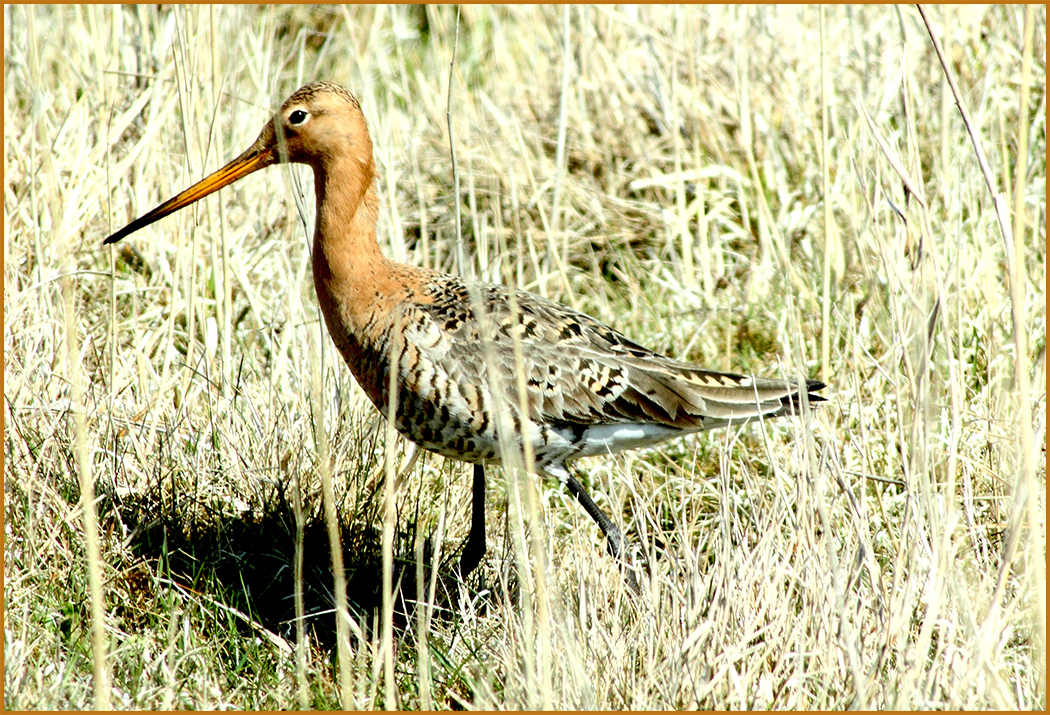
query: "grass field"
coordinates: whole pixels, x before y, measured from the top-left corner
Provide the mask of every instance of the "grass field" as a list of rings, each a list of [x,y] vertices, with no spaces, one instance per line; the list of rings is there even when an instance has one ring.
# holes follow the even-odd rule
[[[5,6],[4,394],[4,696],[6,709],[154,708],[644,709],[1045,708],[1046,7],[926,8],[989,170],[986,176],[918,9],[903,7],[490,7],[362,7],[189,7]],[[584,480],[647,560],[642,596],[634,598],[593,523],[564,489],[510,469],[490,474],[489,552],[478,575],[459,588],[448,575],[469,528],[470,470],[396,439],[354,382],[323,328],[309,273],[314,186],[305,167],[267,169],[108,248],[101,239],[243,151],[286,95],[316,78],[340,82],[356,93],[368,118],[379,175],[381,247],[391,258],[528,289],[585,311],[649,347],[714,369],[827,382],[827,401],[808,415],[681,439],[654,449],[580,461]],[[331,537],[339,533],[344,579],[333,579]]]

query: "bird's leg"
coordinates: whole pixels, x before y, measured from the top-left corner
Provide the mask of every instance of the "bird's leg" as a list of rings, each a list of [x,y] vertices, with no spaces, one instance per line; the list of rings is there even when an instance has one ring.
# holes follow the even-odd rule
[[[608,541],[608,549],[611,555],[618,559],[622,559],[623,549],[623,539],[621,531],[612,521],[595,503],[579,482],[570,474],[565,481],[566,485],[585,510],[599,526]]]
[[[608,549],[611,555],[620,561],[624,568],[625,580],[637,596],[642,594],[633,565],[629,563],[624,550],[624,540],[621,531],[612,521],[594,502],[575,477],[569,475],[565,482],[570,491],[601,529],[608,541]]]
[[[620,561],[625,568],[625,578],[628,584],[637,595],[642,593],[636,577],[634,568],[629,564],[624,551],[624,540],[621,531],[613,522],[595,503],[576,478],[570,474],[565,480],[565,484],[590,516],[599,526],[608,541],[608,550],[613,557]]]
[[[459,562],[459,575],[463,579],[478,566],[486,551],[485,526],[485,476],[483,464],[475,464],[473,472],[471,528]]]

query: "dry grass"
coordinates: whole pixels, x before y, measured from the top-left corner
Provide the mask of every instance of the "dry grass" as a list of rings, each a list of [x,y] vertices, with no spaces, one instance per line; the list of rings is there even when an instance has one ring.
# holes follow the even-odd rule
[[[455,266],[455,204],[445,116],[455,8],[5,7],[5,707],[89,708],[107,693],[92,668],[109,675],[116,708],[746,708],[1045,708],[1045,8],[1034,10],[1034,49],[1024,52],[1025,10],[1011,6],[931,11],[993,171],[1021,236],[1023,305],[1013,323],[1006,254],[989,191],[915,8],[827,7],[822,44],[820,11],[809,8],[462,8],[452,101],[467,266]],[[400,476],[389,550],[408,597],[433,584],[422,564],[451,562],[468,529],[469,470],[398,443],[388,453],[383,419],[367,404],[321,328],[308,268],[313,186],[302,168],[267,170],[106,250],[100,239],[232,157],[253,139],[270,111],[299,84],[325,77],[358,92],[371,126],[381,178],[380,242],[390,256],[538,291],[605,320],[651,347],[719,369],[827,379],[829,402],[811,416],[673,442],[664,448],[581,463],[593,492],[643,548],[653,570],[643,599],[632,599],[591,521],[558,486],[496,473],[490,489],[490,552],[473,590],[409,614],[381,605],[386,454]],[[349,655],[336,667],[331,571],[318,465],[334,474],[350,602]],[[105,663],[93,657],[89,564],[80,486],[88,464],[97,497]],[[1024,329],[1029,354],[1016,354],[1014,324]],[[1032,424],[1019,425],[1021,399],[1033,410]],[[1025,468],[1022,426],[1035,446]]]

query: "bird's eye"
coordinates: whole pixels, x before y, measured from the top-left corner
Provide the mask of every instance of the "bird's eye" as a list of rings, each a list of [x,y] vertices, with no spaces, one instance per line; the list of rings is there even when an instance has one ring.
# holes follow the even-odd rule
[[[308,115],[305,110],[297,109],[289,114],[289,122],[293,125],[302,125],[306,120]]]

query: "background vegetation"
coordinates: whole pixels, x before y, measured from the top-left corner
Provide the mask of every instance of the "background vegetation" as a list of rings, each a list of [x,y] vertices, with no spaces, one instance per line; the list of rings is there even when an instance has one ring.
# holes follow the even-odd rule
[[[5,6],[4,369],[4,640],[6,708],[173,708],[1045,708],[1045,435],[1046,7],[935,7],[928,11],[992,171],[990,191],[923,23],[915,7],[471,7],[401,7],[187,7]],[[460,590],[446,576],[469,526],[469,468],[389,441],[383,420],[365,400],[321,328],[309,268],[313,184],[302,168],[270,168],[107,249],[102,238],[238,154],[288,93],[311,79],[337,80],[358,94],[370,124],[380,176],[382,248],[397,259],[523,287],[586,311],[651,347],[715,369],[827,380],[828,402],[809,416],[678,440],[661,448],[580,463],[592,491],[641,548],[651,573],[634,599],[589,519],[559,486],[496,471],[489,486],[490,551],[479,577]],[[328,529],[341,530],[350,616],[345,658],[338,659]],[[991,199],[1001,191],[1016,246],[1007,247]],[[332,475],[338,517],[325,519],[322,476]],[[446,115],[449,105],[461,188],[455,193]],[[402,599],[383,599],[384,555]],[[418,587],[432,592],[426,608],[411,609]],[[457,206],[466,263],[457,266]],[[92,611],[91,578],[104,597]]]

